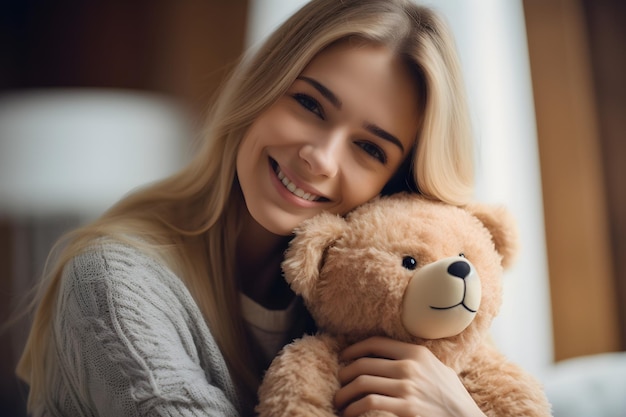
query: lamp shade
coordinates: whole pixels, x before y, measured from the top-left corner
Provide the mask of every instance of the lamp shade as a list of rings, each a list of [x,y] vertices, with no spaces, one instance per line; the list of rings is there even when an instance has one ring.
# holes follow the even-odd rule
[[[180,105],[171,99],[158,95],[120,90],[77,89],[61,90],[56,89],[0,95],[0,212],[14,214],[42,214],[68,212],[92,216],[98,215],[133,188],[164,177],[180,168],[190,142],[190,128],[186,113]]]

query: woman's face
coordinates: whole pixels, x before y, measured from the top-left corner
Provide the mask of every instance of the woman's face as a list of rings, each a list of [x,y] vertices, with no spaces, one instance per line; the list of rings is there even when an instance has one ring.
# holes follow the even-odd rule
[[[236,170],[247,207],[253,218],[263,227],[274,234],[287,235],[302,221],[324,211],[342,215],[376,196],[390,179],[413,147],[418,128],[418,99],[416,85],[408,70],[398,57],[384,46],[344,41],[324,50],[314,58],[290,87],[287,92],[257,118],[245,134],[237,155]]]

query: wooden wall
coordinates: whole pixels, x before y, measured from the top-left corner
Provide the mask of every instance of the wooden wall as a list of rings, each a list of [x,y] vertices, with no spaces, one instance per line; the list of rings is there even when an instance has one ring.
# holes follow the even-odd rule
[[[598,127],[600,134],[603,170],[607,200],[614,276],[619,318],[619,332],[621,339],[621,350],[626,350],[626,274],[620,261],[626,260],[626,78],[626,2],[619,0],[596,1],[588,0],[583,2],[584,10],[589,31],[590,54],[596,98]]]
[[[626,258],[626,189],[622,182],[626,176],[626,145],[624,141],[624,73],[624,28],[626,24],[623,1],[524,0],[524,4],[535,104],[541,168],[553,318],[555,357],[556,361],[573,357],[625,349],[626,319],[623,303],[626,298],[626,277],[618,261]]]
[[[194,112],[201,113],[226,72],[236,60],[244,48],[247,6],[246,0],[220,1],[188,0],[182,2],[157,0],[111,1],[79,1],[43,2],[35,0],[10,1],[0,15],[0,42],[3,52],[0,56],[0,89],[5,91],[26,88],[71,87],[106,87],[135,89],[165,93],[184,100]]]

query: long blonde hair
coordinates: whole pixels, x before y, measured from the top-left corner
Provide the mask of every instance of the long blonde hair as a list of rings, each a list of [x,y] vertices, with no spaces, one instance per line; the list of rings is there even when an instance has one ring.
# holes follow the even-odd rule
[[[421,128],[411,157],[399,177],[399,185],[407,184],[427,196],[454,204],[466,203],[473,190],[473,143],[458,59],[452,37],[444,22],[432,10],[419,6],[408,0],[313,0],[284,23],[254,54],[244,57],[225,84],[211,110],[200,150],[185,168],[173,176],[134,193],[122,200],[95,222],[68,235],[56,262],[46,275],[34,320],[25,349],[17,368],[18,375],[30,385],[29,408],[40,407],[45,400],[46,381],[52,377],[49,356],[54,349],[51,326],[62,271],[68,260],[87,247],[96,237],[107,236],[126,241],[130,235],[150,245],[142,244],[143,248],[162,258],[183,280],[201,309],[243,394],[254,395],[258,383],[259,373],[247,351],[239,309],[234,271],[234,248],[238,233],[236,217],[244,208],[236,179],[235,163],[238,147],[246,131],[256,117],[282,95],[316,54],[331,44],[347,37],[355,37],[386,45],[401,55],[415,75],[421,94]]]

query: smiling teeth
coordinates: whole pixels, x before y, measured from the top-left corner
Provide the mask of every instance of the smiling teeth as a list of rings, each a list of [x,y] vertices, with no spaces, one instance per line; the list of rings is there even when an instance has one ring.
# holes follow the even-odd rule
[[[293,194],[303,199],[310,201],[315,201],[319,199],[319,196],[314,195],[307,192],[299,188],[292,182],[286,177],[282,171],[278,170],[277,175],[279,179],[288,190]]]

